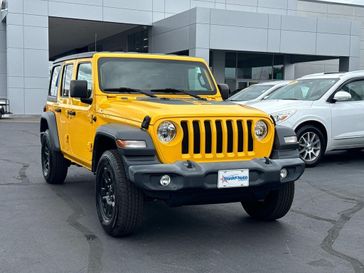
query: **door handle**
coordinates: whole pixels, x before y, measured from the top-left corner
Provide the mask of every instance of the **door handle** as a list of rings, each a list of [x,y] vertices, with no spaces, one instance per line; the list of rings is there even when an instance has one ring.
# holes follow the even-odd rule
[[[62,109],[61,111],[61,108],[55,108],[55,112],[60,113],[61,113]]]
[[[70,116],[76,116],[76,112],[74,111],[69,110],[68,112],[67,110],[67,114]]]

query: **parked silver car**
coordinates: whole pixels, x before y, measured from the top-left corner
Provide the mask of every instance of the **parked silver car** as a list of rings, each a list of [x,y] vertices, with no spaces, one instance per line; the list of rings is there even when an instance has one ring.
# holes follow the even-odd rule
[[[237,103],[240,104],[249,104],[253,102],[261,101],[262,100],[274,92],[282,87],[287,85],[290,81],[268,81],[270,82],[265,82],[252,85],[239,91],[228,99],[228,101],[232,101]]]

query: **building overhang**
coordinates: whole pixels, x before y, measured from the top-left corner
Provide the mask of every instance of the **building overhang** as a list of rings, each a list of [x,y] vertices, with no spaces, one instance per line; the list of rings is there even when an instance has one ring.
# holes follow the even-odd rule
[[[154,23],[152,28],[150,50],[154,52],[171,53],[186,50],[193,50],[197,49],[260,52],[302,55],[337,57],[359,57],[359,27],[356,22],[328,18],[306,17],[287,15],[266,14],[253,12],[237,11],[203,8],[195,8]]]

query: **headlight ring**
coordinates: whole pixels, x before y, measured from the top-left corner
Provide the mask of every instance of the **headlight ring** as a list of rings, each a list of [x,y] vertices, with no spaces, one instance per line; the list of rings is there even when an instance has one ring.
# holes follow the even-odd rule
[[[164,121],[158,126],[157,133],[158,137],[160,141],[164,143],[168,143],[170,142],[176,137],[177,131],[176,127],[174,123],[170,121]]]
[[[254,130],[255,134],[255,137],[259,140],[263,140],[268,134],[268,126],[266,122],[262,120],[260,120],[256,122]]]

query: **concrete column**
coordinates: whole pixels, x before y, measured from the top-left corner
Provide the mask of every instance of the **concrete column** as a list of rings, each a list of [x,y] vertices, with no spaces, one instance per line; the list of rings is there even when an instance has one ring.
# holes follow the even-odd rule
[[[204,58],[207,63],[209,63],[209,58],[210,50],[205,48],[194,48],[189,50],[189,55],[192,56],[203,58]]]
[[[0,21],[0,98],[6,98],[7,96],[7,83],[6,54],[6,24]]]
[[[213,62],[212,67],[213,73],[217,82],[220,83],[224,83],[225,81],[225,56],[226,56],[224,51],[220,51],[214,50],[212,54],[213,54],[213,58],[212,56]]]
[[[291,80],[295,79],[295,65],[291,63],[290,58],[290,56],[285,56],[284,59],[284,79],[287,80]]]
[[[339,59],[339,71],[341,72],[345,72],[349,71],[349,57],[342,57],[340,58]]]
[[[349,60],[349,71],[353,71],[361,69],[360,68],[360,58],[358,57],[350,57]]]
[[[27,1],[29,0],[12,0],[8,2],[7,29],[7,71],[8,99],[10,100],[12,111],[17,114],[39,114],[46,101],[48,89],[49,68],[48,45],[48,2],[39,0]]]

